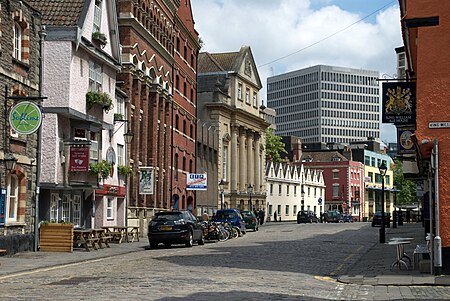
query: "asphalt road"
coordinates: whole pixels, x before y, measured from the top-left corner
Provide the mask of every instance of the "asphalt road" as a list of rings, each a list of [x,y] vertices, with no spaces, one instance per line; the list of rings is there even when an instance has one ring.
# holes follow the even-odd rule
[[[353,263],[361,258],[378,237],[378,229],[370,227],[368,223],[334,224],[312,224],[272,223],[262,226],[258,232],[249,232],[244,237],[223,242],[185,248],[181,245],[166,249],[161,245],[157,250],[143,249],[137,252],[55,267],[38,269],[17,274],[0,279],[0,300],[218,300],[401,300],[421,299],[425,300],[448,299],[450,295],[450,287],[412,287],[349,285],[336,282],[332,278],[346,273]]]

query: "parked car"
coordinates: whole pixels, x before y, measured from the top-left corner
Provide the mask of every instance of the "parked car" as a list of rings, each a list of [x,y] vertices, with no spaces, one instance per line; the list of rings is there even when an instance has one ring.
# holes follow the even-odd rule
[[[342,219],[344,223],[349,222],[349,223],[353,222],[352,216],[349,214],[344,214],[342,217]]]
[[[372,227],[379,226],[381,226],[382,217],[381,212],[375,212],[373,216],[372,223]],[[384,221],[385,227],[390,227],[390,214],[385,212]]]
[[[307,211],[299,211],[297,215],[297,224],[304,223],[318,223],[318,219],[314,212],[306,210]]]
[[[339,211],[333,210],[335,211],[327,211],[325,214],[325,218],[328,223],[338,223],[343,222],[343,219],[341,214]]]
[[[253,229],[254,231],[258,231],[259,227],[259,223],[258,219],[253,211],[242,211],[242,215],[244,219],[246,229]]]
[[[239,210],[232,208],[230,209],[222,209],[217,211],[215,217],[214,216],[214,221],[219,222],[229,222],[234,226],[238,227],[241,231],[242,234],[246,234],[246,227],[244,219],[241,214]]]
[[[169,247],[173,244],[184,244],[188,247],[192,247],[194,242],[197,241],[199,245],[204,245],[204,238],[201,224],[197,218],[189,211],[173,211],[169,212],[157,212],[148,225],[148,237],[150,248],[157,248],[159,243],[164,243],[165,247]]]

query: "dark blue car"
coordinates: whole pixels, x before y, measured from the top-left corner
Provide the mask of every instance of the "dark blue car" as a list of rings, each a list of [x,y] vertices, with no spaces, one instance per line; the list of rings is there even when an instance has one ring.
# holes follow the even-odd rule
[[[230,208],[232,209],[222,209],[217,211],[215,215],[214,221],[219,222],[228,222],[237,227],[240,229],[242,234],[246,233],[245,221],[238,209]]]

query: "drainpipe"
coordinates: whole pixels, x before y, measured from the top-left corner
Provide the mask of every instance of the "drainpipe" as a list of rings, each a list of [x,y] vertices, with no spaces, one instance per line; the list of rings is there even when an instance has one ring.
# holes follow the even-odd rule
[[[34,238],[34,251],[36,252],[38,251],[39,233],[39,212],[40,188],[40,184],[41,162],[41,148],[42,130],[43,126],[42,123],[38,130],[37,140],[36,163],[36,177],[35,208],[35,220],[34,231],[35,229]],[[39,84],[39,96],[42,97],[43,78],[44,57],[43,53],[44,49],[44,41],[47,34],[46,30],[45,25],[42,25],[42,28],[39,34],[40,36],[40,45],[39,43],[40,51],[40,61]],[[42,109],[42,98],[38,99],[38,106],[41,111]]]
[[[432,157],[432,159],[434,155],[434,164],[432,164],[432,168],[434,165],[434,179],[435,201],[435,216],[436,232],[434,240],[434,271],[436,276],[442,274],[442,262],[441,241],[439,227],[439,183],[438,178],[439,180],[438,157],[438,139],[434,139],[434,151]]]

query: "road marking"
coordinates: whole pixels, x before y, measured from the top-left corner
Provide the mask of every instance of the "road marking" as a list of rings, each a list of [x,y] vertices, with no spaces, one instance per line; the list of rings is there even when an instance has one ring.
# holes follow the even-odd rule
[[[343,268],[344,264],[345,263],[360,252],[363,248],[363,246],[360,246],[356,251],[356,252],[349,254],[343,261],[332,273],[329,274],[333,276],[335,275]]]
[[[67,264],[60,265],[46,268],[40,268],[29,271],[12,274],[3,276],[0,276],[0,280],[1,280],[28,275],[55,270],[68,267],[75,266],[88,263],[97,262],[107,259],[108,258],[101,258],[99,259],[87,260],[85,261]]]
[[[335,283],[337,282],[336,279],[326,276],[314,276],[315,279],[322,281],[330,282]]]

